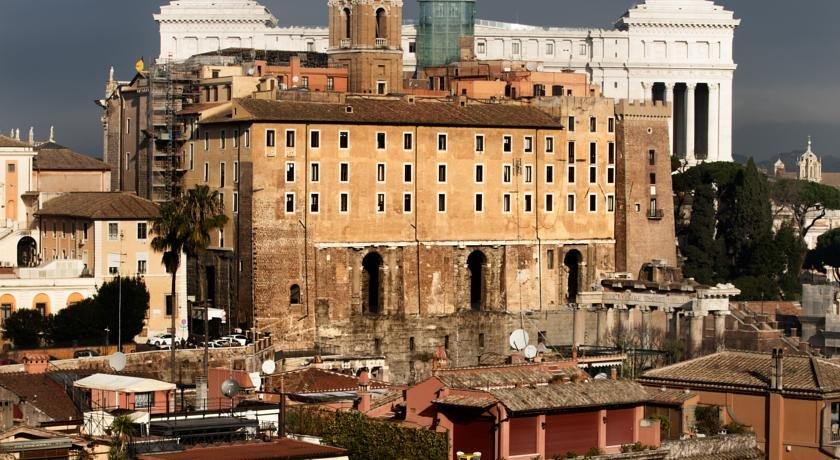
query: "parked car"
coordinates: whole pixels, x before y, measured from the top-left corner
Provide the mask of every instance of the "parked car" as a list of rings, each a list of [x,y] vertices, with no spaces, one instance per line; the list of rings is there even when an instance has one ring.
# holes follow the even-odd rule
[[[101,355],[99,353],[93,350],[85,349],[81,350],[78,350],[74,352],[74,358],[90,358],[95,357]]]
[[[230,335],[224,336],[220,339],[230,340],[229,341],[237,342],[239,344],[236,346],[246,346],[249,342],[246,336],[245,336],[241,334],[232,334]]]
[[[168,347],[172,345],[173,338],[172,334],[159,334],[152,337],[148,340],[148,344],[159,348]]]
[[[221,338],[214,341],[214,342],[218,348],[234,347],[238,347],[240,346],[239,342],[235,341],[225,338]]]

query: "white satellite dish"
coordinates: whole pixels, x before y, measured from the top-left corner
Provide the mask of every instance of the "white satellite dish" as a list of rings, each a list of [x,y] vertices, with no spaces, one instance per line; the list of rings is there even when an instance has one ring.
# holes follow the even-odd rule
[[[532,359],[536,357],[537,355],[537,349],[538,348],[533,345],[529,345],[525,347],[524,352],[523,351],[524,355],[527,359]]]
[[[534,71],[536,69],[536,65],[533,63],[530,62],[526,64],[526,70],[530,71]]]
[[[116,352],[110,356],[108,360],[110,366],[114,371],[119,372],[125,368],[126,364],[126,356],[121,352]]]
[[[607,374],[605,373],[599,373],[593,378],[596,380],[607,380],[608,378]]]
[[[237,381],[229,378],[222,383],[221,388],[222,393],[225,397],[232,398],[238,394],[241,390],[241,389]]]
[[[264,375],[271,375],[275,372],[276,368],[276,364],[274,360],[268,359],[262,363],[261,369]]]
[[[517,329],[510,334],[509,341],[511,348],[520,351],[524,350],[527,346],[529,342],[529,335],[525,330],[521,329]]]

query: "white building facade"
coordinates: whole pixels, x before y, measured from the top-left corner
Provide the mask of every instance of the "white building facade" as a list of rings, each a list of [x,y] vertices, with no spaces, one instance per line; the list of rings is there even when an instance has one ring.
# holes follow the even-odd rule
[[[709,0],[646,0],[631,9],[610,29],[542,27],[478,20],[475,29],[475,54],[481,60],[507,59],[540,62],[544,71],[571,70],[588,73],[592,83],[600,85],[605,96],[620,99],[668,101],[672,107],[672,153],[692,164],[704,161],[732,161],[733,78],[736,67],[733,55],[734,32],[740,23],[733,13]],[[233,47],[326,52],[328,45],[328,28],[278,27],[278,20],[264,7],[252,0],[173,0],[154,16],[160,27],[161,48],[160,59],[183,60],[194,54]],[[414,72],[416,63],[415,46],[417,33],[414,25],[408,24],[403,27],[404,66],[407,72]]]

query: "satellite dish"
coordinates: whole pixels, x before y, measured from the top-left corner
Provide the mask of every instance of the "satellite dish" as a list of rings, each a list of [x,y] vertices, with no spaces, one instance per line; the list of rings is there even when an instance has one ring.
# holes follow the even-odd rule
[[[510,334],[509,341],[511,348],[520,351],[524,350],[527,346],[529,341],[529,335],[525,330],[521,329],[517,329]]]
[[[262,363],[261,369],[263,373],[267,375],[271,375],[275,372],[276,368],[276,364],[274,360],[268,359]]]
[[[525,347],[524,352],[524,356],[528,359],[532,359],[536,357],[537,355],[537,348],[533,345],[529,345]]]
[[[605,373],[599,373],[593,378],[596,380],[607,380],[608,378],[607,374]]]
[[[534,63],[529,62],[529,63],[526,64],[526,70],[530,71],[534,71],[536,67]]]
[[[225,397],[232,398],[238,394],[241,390],[240,386],[236,380],[229,378],[222,383],[221,388],[222,393]]]
[[[114,371],[119,372],[125,368],[126,364],[126,356],[121,352],[116,352],[110,356],[108,360],[110,366]]]

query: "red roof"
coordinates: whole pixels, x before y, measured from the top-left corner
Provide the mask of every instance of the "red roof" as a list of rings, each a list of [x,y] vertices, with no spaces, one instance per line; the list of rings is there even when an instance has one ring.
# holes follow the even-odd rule
[[[271,376],[268,381],[268,387],[280,389],[282,377],[283,385],[283,391],[288,394],[326,393],[335,392],[357,391],[359,384],[358,379],[352,376],[318,368],[305,368]],[[387,383],[371,380],[368,383],[370,389],[381,389],[390,388]]]
[[[263,442],[232,444],[225,444],[217,446],[196,448],[176,453],[151,454],[140,456],[140,459],[152,460],[156,459],[183,460],[191,459],[214,460],[257,460],[331,458],[346,456],[346,452],[344,449],[307,443],[290,439],[282,439],[271,442]]]

